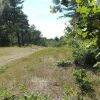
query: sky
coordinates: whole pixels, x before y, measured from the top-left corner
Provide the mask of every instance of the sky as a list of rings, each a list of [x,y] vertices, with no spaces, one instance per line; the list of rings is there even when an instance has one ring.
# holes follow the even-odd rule
[[[23,4],[23,9],[24,13],[28,16],[29,23],[30,25],[34,24],[38,30],[39,29],[41,31],[43,36],[49,38],[53,38],[57,37],[55,36],[60,37],[64,35],[63,31],[65,27],[65,20],[67,24],[68,22],[68,21],[64,19],[58,19],[58,17],[62,14],[56,13],[58,14],[51,14],[50,11],[50,7],[52,4],[52,0],[25,0],[25,2]]]

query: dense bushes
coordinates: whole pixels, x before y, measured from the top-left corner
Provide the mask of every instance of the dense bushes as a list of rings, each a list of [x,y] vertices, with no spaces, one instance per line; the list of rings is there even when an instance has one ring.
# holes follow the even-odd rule
[[[82,69],[78,70],[76,70],[73,74],[75,77],[76,81],[78,84],[81,91],[80,90],[79,96],[79,100],[83,100],[83,96],[89,93],[93,92],[92,82],[87,76],[86,70]]]
[[[75,60],[74,60],[76,65],[77,65],[85,67],[92,67],[97,61],[95,57],[95,54],[93,50],[92,49],[88,49],[80,48],[78,49],[73,53]]]
[[[91,69],[95,71],[100,71],[100,54],[99,49],[95,49],[94,47],[90,47],[86,48],[86,46],[81,47],[83,46],[80,47],[78,48],[73,52],[74,60],[74,64],[75,62],[76,66],[84,67],[82,68],[87,68]]]

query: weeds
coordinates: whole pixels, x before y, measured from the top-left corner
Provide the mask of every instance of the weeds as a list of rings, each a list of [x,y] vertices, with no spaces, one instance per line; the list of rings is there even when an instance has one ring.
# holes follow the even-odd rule
[[[81,91],[82,92],[78,93],[78,96],[79,100],[83,100],[83,96],[91,92],[93,92],[92,81],[91,80],[87,78],[86,70],[82,69],[78,70],[76,70],[73,74],[75,77],[76,81],[78,84]]]
[[[62,60],[58,62],[57,61],[57,66],[62,67],[67,67],[71,65],[72,65],[72,61],[65,61],[64,59]]]

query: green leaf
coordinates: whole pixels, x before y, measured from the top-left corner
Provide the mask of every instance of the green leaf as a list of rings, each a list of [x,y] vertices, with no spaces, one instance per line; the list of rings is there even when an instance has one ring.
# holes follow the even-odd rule
[[[86,16],[89,14],[90,10],[90,9],[84,6],[80,7],[79,5],[77,8],[77,12],[81,13],[79,14],[84,14]]]
[[[82,35],[82,31],[79,27],[77,30],[77,33],[80,35]]]
[[[77,3],[81,3],[81,0],[76,0]]]
[[[90,4],[88,5],[93,6],[96,2],[98,0],[90,0]]]
[[[95,13],[96,13],[100,12],[100,5],[96,6],[94,6],[93,11]]]

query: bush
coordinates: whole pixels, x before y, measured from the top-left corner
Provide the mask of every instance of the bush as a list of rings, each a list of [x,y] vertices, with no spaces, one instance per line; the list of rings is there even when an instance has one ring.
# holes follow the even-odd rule
[[[94,49],[88,49],[81,48],[77,49],[73,54],[74,56],[74,60],[75,64],[79,66],[83,66],[84,68],[87,67],[92,67],[97,61],[95,57],[95,55],[94,51],[91,51]]]
[[[67,61],[63,60],[58,62],[57,61],[57,66],[62,67],[67,67],[73,64],[72,63],[71,61]]]
[[[76,81],[79,85],[81,92],[82,95],[86,95],[87,93],[92,92],[93,88],[92,89],[92,84],[91,79],[90,81],[87,77],[86,71],[83,69],[79,69],[81,70],[77,70],[73,73],[74,77],[75,75]]]

